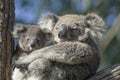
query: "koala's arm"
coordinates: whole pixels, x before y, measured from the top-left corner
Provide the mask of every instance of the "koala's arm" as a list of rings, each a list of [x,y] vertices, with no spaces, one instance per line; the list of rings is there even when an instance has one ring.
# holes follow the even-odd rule
[[[17,64],[28,64],[35,60],[39,58],[44,58],[51,61],[53,61],[69,64],[75,64],[86,63],[90,61],[94,58],[96,53],[94,53],[89,45],[78,42],[71,42],[73,43],[69,42],[62,42],[64,43],[60,43],[52,46],[47,47],[37,50],[36,50],[31,53],[30,54],[30,55],[23,57],[19,58],[16,63]]]

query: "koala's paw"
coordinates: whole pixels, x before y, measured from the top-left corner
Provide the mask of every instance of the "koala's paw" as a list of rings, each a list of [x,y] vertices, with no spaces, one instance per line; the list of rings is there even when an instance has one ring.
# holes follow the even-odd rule
[[[20,68],[26,68],[28,64],[29,63],[25,64],[27,63],[22,63],[20,59],[15,62],[15,67]]]
[[[22,57],[20,57],[15,63],[16,65],[23,64],[29,64],[30,62],[30,58],[26,56]]]

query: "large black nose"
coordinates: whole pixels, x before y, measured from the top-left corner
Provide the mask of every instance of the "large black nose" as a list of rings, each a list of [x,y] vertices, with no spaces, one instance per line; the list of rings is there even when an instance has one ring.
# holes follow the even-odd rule
[[[66,38],[67,36],[67,29],[66,25],[62,25],[59,29],[58,37],[61,38]]]

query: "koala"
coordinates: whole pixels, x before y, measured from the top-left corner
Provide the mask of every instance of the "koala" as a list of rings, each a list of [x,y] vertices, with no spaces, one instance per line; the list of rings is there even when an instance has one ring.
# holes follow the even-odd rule
[[[99,45],[98,46],[100,39],[101,41],[102,37],[106,30],[104,21],[103,21],[101,17],[100,18],[97,14],[91,13],[90,14],[84,15],[80,15],[72,14],[61,16],[59,17],[53,14],[50,14],[46,16],[39,21],[40,27],[46,26],[49,30],[53,32],[54,38],[54,39],[57,43],[57,44],[47,47],[31,52],[28,56],[20,57],[16,62],[17,65],[22,65],[29,64],[28,69],[29,71],[33,70],[34,65],[31,64],[35,61],[35,60],[40,58],[45,59],[51,63],[47,65],[43,65],[46,67],[42,68],[45,72],[47,72],[45,75],[43,71],[43,73],[40,75],[44,75],[44,77],[40,77],[37,79],[35,80],[84,80],[88,78],[90,76],[96,73],[97,70],[99,66],[100,62]],[[40,66],[38,70],[40,73],[41,71]],[[45,68],[48,67],[49,65],[49,68]]]
[[[98,43],[102,38],[103,35],[106,31],[105,23],[104,23],[103,19],[98,16],[97,14],[93,13],[89,13],[86,15],[82,15],[70,14],[62,16],[59,17],[53,14],[49,14],[38,21],[38,24],[42,26],[39,27],[44,28],[44,27],[45,26],[46,26],[45,29],[46,28],[52,31],[54,35],[54,38],[56,42],[67,41],[84,41],[84,40],[88,38],[86,37],[91,37],[98,46]]]
[[[29,55],[29,53],[37,49],[40,49],[46,46],[49,46],[53,41],[53,36],[51,32],[48,32],[48,30],[39,28],[39,26],[37,25],[29,25],[17,24],[15,29],[12,33],[14,38],[17,38],[18,42],[18,44],[16,48],[15,52],[12,62],[12,64],[16,63],[14,62],[20,57],[24,56]],[[15,69],[13,70],[13,74],[12,76],[13,80],[16,80],[16,77],[13,76],[24,76],[27,72],[27,70],[23,70],[23,71],[18,68],[15,67]],[[20,77],[19,80],[22,80]],[[14,69],[14,66],[14,65],[13,66]]]
[[[14,38],[17,38],[18,42],[18,43],[15,54],[18,54],[18,56],[24,56],[25,54],[23,53],[26,53],[26,55],[30,53],[30,52],[34,50],[39,49],[46,46],[50,44],[50,42],[53,42],[53,36],[51,32],[49,32],[45,29],[41,29],[36,25],[29,25],[17,24],[17,25],[16,29],[12,32]],[[21,51],[23,52],[20,52]]]

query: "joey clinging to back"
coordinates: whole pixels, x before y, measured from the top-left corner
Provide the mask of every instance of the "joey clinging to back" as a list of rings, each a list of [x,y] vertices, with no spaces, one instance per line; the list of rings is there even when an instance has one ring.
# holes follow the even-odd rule
[[[30,52],[37,49],[47,46],[50,42],[51,41],[53,41],[53,36],[51,32],[46,31],[46,29],[40,29],[39,26],[35,25],[28,25],[18,24],[16,28],[13,32],[13,36],[18,39],[18,41],[19,47],[20,47],[22,51],[26,52]]]
[[[105,26],[105,24],[101,17],[100,18],[97,14],[93,13],[89,13],[91,14],[83,15],[78,15],[72,14],[61,16],[60,17],[53,14],[49,14],[42,18],[38,23],[39,24],[40,24],[43,29],[44,26],[53,32],[55,41],[57,42],[72,41],[76,41],[87,42],[85,41],[89,38],[91,39],[96,43],[94,44],[98,45],[98,43],[102,37],[104,32],[106,31]]]

